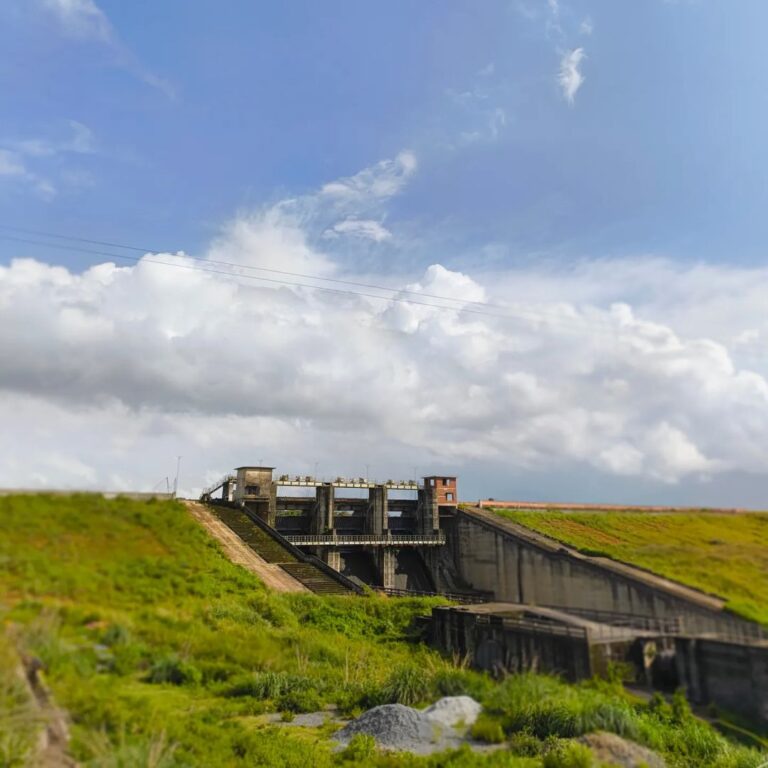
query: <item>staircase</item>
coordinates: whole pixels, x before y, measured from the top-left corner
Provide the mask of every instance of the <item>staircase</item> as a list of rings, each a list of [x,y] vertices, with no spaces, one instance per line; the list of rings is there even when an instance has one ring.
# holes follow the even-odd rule
[[[321,571],[311,563],[301,562],[280,563],[283,569],[313,592],[319,594],[348,594],[348,590]]]
[[[212,512],[234,532],[255,552],[266,561],[277,565],[303,584],[311,591],[318,594],[349,594],[350,590],[342,582],[343,577],[334,578],[319,565],[314,562],[315,558],[298,553],[288,542],[282,543],[280,535],[276,532],[266,532],[246,513],[237,508],[220,505],[210,505]]]

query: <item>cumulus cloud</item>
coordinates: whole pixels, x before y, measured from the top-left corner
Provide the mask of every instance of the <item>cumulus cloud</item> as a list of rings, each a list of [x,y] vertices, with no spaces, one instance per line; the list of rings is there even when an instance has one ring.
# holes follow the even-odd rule
[[[570,472],[595,478],[618,478],[659,488],[713,486],[740,472],[760,476],[768,459],[768,366],[763,355],[750,359],[768,332],[764,308],[768,270],[696,265],[682,267],[659,259],[584,262],[569,268],[522,267],[499,273],[467,273],[436,262],[417,274],[355,275],[334,257],[335,240],[323,237],[342,197],[346,221],[364,222],[332,184],[315,193],[234,218],[210,246],[202,263],[183,254],[149,254],[130,268],[103,262],[80,273],[23,257],[0,269],[0,412],[0,485],[153,487],[172,471],[177,454],[186,457],[181,487],[190,493],[233,465],[264,459],[298,472],[321,463],[321,473],[361,473],[361,460],[386,476],[412,474],[412,467],[459,472],[467,479],[492,472],[496,479],[486,492],[516,494],[507,477],[533,472],[547,472],[547,494]],[[250,279],[254,266],[389,284],[398,289],[383,299],[298,286]],[[365,209],[379,180],[403,171],[393,160],[338,182]],[[731,296],[741,296],[737,313]]]
[[[528,470],[568,466],[666,484],[706,480],[736,470],[761,473],[768,456],[768,384],[764,374],[737,366],[724,344],[707,338],[687,339],[662,324],[639,319],[625,304],[607,308],[536,302],[505,317],[460,311],[479,307],[475,302],[510,299],[503,281],[485,287],[479,279],[435,263],[390,302],[274,285],[253,285],[238,278],[196,271],[197,263],[182,255],[155,255],[129,268],[102,263],[80,274],[24,258],[0,270],[0,380],[5,424],[0,480],[20,477],[27,465],[36,469],[24,482],[61,485],[156,482],[158,456],[186,455],[197,477],[264,454],[296,467],[310,453],[341,471],[361,455],[384,467],[408,461],[454,468],[479,462]],[[440,309],[416,303],[437,295],[453,300]],[[554,292],[567,289],[568,279],[548,277]],[[7,443],[17,427],[24,439]],[[159,258],[178,267],[151,263]],[[521,286],[533,276],[520,274]]]
[[[564,98],[571,104],[573,104],[577,93],[583,84],[585,78],[582,73],[580,67],[585,56],[584,49],[580,47],[565,53],[561,59],[558,80]]]

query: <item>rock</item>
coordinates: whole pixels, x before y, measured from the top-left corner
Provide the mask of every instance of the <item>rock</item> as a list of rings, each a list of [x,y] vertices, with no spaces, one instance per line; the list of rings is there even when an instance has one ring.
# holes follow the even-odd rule
[[[594,753],[598,761],[623,768],[666,768],[666,764],[661,756],[649,749],[612,733],[604,732],[595,732],[583,736],[577,739],[580,743],[587,745]]]
[[[336,733],[335,738],[342,743],[347,743],[355,734],[362,733],[372,736],[380,746],[390,749],[419,752],[426,746],[440,740],[442,735],[440,726],[420,711],[400,704],[390,704],[379,706],[369,710]]]
[[[442,725],[452,727],[461,725],[470,726],[475,723],[482,709],[482,705],[469,696],[461,696],[445,697],[440,699],[434,704],[423,711],[429,718]]]

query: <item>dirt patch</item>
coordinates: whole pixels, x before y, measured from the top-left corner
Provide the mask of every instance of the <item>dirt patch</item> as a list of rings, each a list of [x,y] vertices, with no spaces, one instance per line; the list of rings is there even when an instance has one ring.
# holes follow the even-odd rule
[[[600,762],[624,768],[666,768],[666,764],[661,756],[647,748],[608,732],[596,732],[580,737],[578,741],[588,746]]]
[[[257,575],[267,587],[277,592],[308,592],[307,588],[278,565],[268,563],[248,546],[226,525],[220,520],[204,505],[198,502],[184,501],[185,505],[191,514],[205,529],[212,536],[220,543],[228,559]]]

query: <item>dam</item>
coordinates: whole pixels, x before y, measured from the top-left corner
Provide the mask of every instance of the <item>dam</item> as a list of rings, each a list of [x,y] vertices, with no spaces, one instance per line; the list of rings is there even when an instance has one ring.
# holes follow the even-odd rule
[[[668,679],[685,686],[692,701],[719,703],[756,720],[768,723],[768,696],[754,690],[757,681],[768,691],[768,635],[762,626],[729,611],[725,600],[624,562],[585,553],[494,513],[482,504],[459,504],[457,476],[432,474],[420,479],[375,482],[363,477],[320,480],[310,476],[275,475],[272,467],[243,465],[204,492],[200,500],[237,510],[303,564],[343,591],[361,592],[366,586],[392,594],[441,594],[478,607],[435,609],[427,637],[445,652],[468,658],[473,665],[488,670],[547,670],[576,678],[606,671],[610,663],[630,661],[646,681]]]

